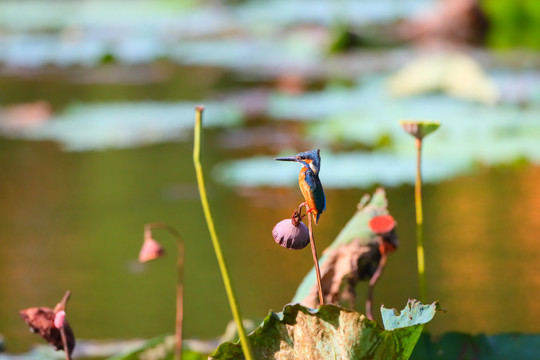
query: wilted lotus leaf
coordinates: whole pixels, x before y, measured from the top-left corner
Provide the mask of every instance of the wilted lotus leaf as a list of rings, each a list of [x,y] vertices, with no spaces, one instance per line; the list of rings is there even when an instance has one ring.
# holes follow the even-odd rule
[[[363,197],[358,206],[358,210],[348,222],[329,247],[323,251],[323,255],[320,259],[320,269],[323,292],[326,303],[340,303],[340,299],[350,306],[355,302],[355,288],[358,282],[364,280],[369,280],[375,272],[381,258],[378,240],[379,236],[383,237],[385,245],[395,248],[399,244],[394,230],[388,231],[390,222],[395,225],[393,218],[388,213],[384,189],[378,188],[370,200],[369,195]],[[315,276],[315,270],[312,269],[297,290],[292,302],[298,302],[311,308],[317,307],[319,303],[318,296],[318,289]],[[370,221],[373,226],[372,218],[379,217],[377,223],[385,223],[381,227],[384,234],[378,233],[370,227]],[[341,294],[339,289],[344,289]]]
[[[299,304],[285,306],[281,313],[270,313],[264,320],[262,324],[249,335],[254,357],[259,360],[333,359],[348,360],[386,359],[405,360],[409,358],[422,331],[423,323],[430,320],[426,318],[416,322],[417,325],[398,328],[393,330],[383,329],[376,323],[366,318],[363,314],[333,305],[322,305],[316,310],[309,309]],[[227,342],[220,345],[210,359],[219,360],[236,360],[244,359],[240,343]],[[436,309],[430,305],[427,311],[434,313]]]
[[[358,240],[353,240],[351,243],[343,245],[326,253],[323,261],[320,265],[322,290],[325,298],[325,303],[332,303],[336,304],[340,300],[347,301],[352,308],[355,301],[355,287],[359,280],[368,280],[376,270],[380,257],[377,244],[367,245]],[[311,308],[316,308],[319,304],[317,286],[312,286],[308,295],[302,300],[302,304]],[[341,295],[339,290],[343,288],[342,284],[346,284]]]
[[[32,307],[19,312],[21,317],[30,328],[32,332],[37,333],[56,348],[56,350],[63,350],[64,348],[61,336],[60,329],[56,327],[54,323],[56,314],[53,309],[46,307]],[[63,324],[66,336],[68,349],[70,356],[73,351],[75,344],[75,337],[73,332],[66,319],[64,319]]]

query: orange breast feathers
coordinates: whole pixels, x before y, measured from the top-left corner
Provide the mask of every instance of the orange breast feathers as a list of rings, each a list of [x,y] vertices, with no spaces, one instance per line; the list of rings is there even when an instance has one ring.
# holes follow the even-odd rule
[[[300,171],[298,181],[299,179],[299,186],[304,198],[315,217],[316,218],[318,212],[315,206],[315,202],[311,192],[311,189],[309,185],[305,180],[305,173],[307,169],[307,168],[303,167]]]

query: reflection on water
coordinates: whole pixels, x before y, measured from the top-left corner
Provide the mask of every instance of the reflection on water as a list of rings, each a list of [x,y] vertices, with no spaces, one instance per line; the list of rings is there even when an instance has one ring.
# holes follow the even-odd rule
[[[199,203],[191,160],[191,144],[163,144],[138,149],[83,153],[64,153],[51,143],[4,140],[0,141],[0,163],[4,174],[0,183],[0,330],[7,339],[8,351],[22,351],[37,340],[28,333],[17,313],[19,309],[36,305],[54,305],[66,289],[72,289],[69,316],[78,338],[117,338],[150,337],[173,330],[174,317],[174,255],[143,267],[135,262],[142,239],[142,225],[150,221],[165,221],[180,229],[186,241],[185,300],[185,333],[187,337],[209,337],[219,335],[231,317]],[[505,331],[540,332],[538,324],[529,319],[540,316],[540,280],[536,266],[540,253],[535,236],[540,230],[540,196],[536,186],[540,180],[540,168],[525,167],[514,170],[498,169],[425,187],[425,205],[427,273],[429,298],[438,299],[448,311],[430,324],[430,331],[438,333],[449,330],[491,333]],[[288,251],[274,244],[270,232],[276,222],[289,215],[302,197],[296,188],[266,189],[231,188],[209,182],[210,199],[244,317],[263,317],[269,309],[278,310],[291,299],[297,286],[311,265],[310,251]],[[390,211],[398,221],[402,247],[390,257],[388,266],[375,291],[375,303],[401,308],[408,298],[417,296],[413,190],[409,185],[387,189]],[[328,245],[352,213],[357,200],[370,189],[327,189],[328,209],[316,230],[320,249]],[[215,146],[219,131],[212,131],[207,135],[205,157],[208,169],[229,156]],[[174,241],[159,233],[169,254],[174,254]]]

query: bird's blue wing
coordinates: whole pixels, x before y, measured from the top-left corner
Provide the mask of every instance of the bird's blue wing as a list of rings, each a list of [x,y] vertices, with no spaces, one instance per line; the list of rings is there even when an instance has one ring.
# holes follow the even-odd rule
[[[305,173],[305,180],[309,187],[315,203],[315,206],[318,212],[318,215],[324,211],[326,207],[326,201],[324,191],[321,183],[319,178],[316,174],[309,170]]]

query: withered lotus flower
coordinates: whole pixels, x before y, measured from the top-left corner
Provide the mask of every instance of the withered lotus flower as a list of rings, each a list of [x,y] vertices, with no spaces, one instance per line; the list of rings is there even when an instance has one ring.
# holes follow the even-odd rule
[[[285,219],[276,224],[272,230],[272,234],[276,243],[285,248],[298,250],[306,247],[310,243],[308,227],[301,221],[301,217],[296,210],[291,219]]]
[[[47,341],[54,346],[56,350],[63,350],[64,348],[60,329],[63,327],[66,338],[69,357],[71,355],[75,346],[75,336],[69,324],[65,318],[65,312],[62,310],[57,312],[53,309],[46,307],[32,307],[19,311],[20,315],[32,332],[37,333]]]

